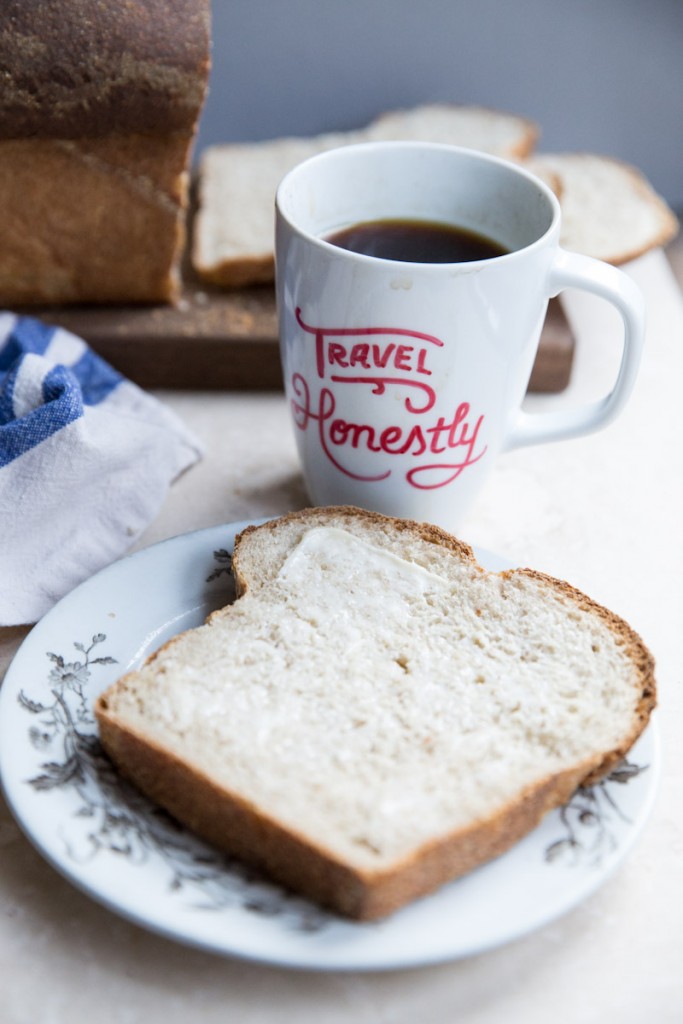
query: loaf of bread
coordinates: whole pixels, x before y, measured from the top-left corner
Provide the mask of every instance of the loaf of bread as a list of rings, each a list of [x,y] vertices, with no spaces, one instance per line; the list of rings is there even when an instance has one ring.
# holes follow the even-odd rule
[[[623,757],[646,724],[656,698],[652,658],[638,636],[623,621],[565,583],[526,569],[494,574],[479,568],[469,547],[437,528],[345,507],[307,510],[244,531],[236,543],[233,563],[238,599],[201,626],[178,636],[98,698],[96,709],[102,744],[122,773],[195,833],[340,914],[360,919],[379,918],[507,850],[583,783],[596,781]]]
[[[189,156],[206,90],[209,66],[209,0],[150,0],[136,4],[93,3],[88,0],[7,0],[0,16],[0,64],[3,74],[0,95],[0,221],[4,229],[0,260],[0,305],[9,306],[61,303],[99,303],[169,301],[177,294],[187,201]]]
[[[625,263],[656,247],[666,245],[678,232],[678,220],[662,197],[657,194],[649,182],[636,167],[609,157],[586,153],[536,154],[526,161],[527,168],[541,177],[554,178],[557,183],[562,209],[562,225],[561,242],[564,248],[598,258],[616,265]]]
[[[406,140],[428,141],[459,145],[511,158],[522,158],[531,153],[537,138],[537,127],[529,119],[484,108],[441,104],[434,104],[385,114],[365,128],[354,132],[329,133],[310,138],[284,138],[249,144],[218,145],[207,148],[202,155],[199,168],[199,206],[194,225],[192,260],[196,273],[208,283],[229,287],[272,281],[274,276],[274,239],[273,206],[277,186],[286,173],[308,157],[335,147],[365,141]]]

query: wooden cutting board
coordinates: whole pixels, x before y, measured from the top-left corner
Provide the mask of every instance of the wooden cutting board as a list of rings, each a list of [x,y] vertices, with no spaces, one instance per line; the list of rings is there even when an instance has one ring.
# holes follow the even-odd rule
[[[27,312],[47,322],[63,326],[88,342],[93,349],[124,375],[144,388],[270,390],[282,388],[274,291],[273,286],[258,286],[230,292],[206,286],[186,272],[182,296],[177,306],[44,307]],[[569,381],[575,343],[558,300],[551,301],[529,389],[535,392],[554,393],[563,390]]]

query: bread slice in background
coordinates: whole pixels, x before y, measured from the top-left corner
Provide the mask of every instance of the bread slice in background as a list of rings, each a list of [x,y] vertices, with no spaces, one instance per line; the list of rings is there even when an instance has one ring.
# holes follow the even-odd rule
[[[655,698],[652,657],[628,624],[565,583],[526,569],[495,574],[480,569],[469,547],[435,527],[344,507],[306,510],[244,531],[236,541],[233,565],[239,599],[211,616],[206,625],[180,635],[102,695],[95,707],[102,743],[121,772],[186,826],[220,848],[269,873],[272,878],[345,916],[361,919],[379,918],[506,851],[583,783],[597,781],[624,756],[647,723]]]
[[[207,283],[234,288],[262,282],[271,282],[274,278],[274,210],[275,194],[280,181],[295,166],[309,157],[355,140],[350,133],[330,133],[312,139],[286,138],[251,144],[221,145],[207,148],[201,157],[198,185],[198,206],[193,225],[192,260],[194,271]]]
[[[539,128],[531,119],[518,115],[479,106],[464,106],[434,103],[413,108],[393,111],[382,114],[362,132],[366,141],[413,141],[434,142],[465,147],[507,158],[524,158],[533,152],[539,136]]]
[[[422,140],[459,145],[510,158],[523,158],[532,152],[538,133],[536,126],[528,118],[484,108],[441,104],[432,104],[411,109],[386,113],[361,131],[329,133],[310,138],[284,138],[249,144],[228,144],[209,147],[204,151],[199,165],[198,208],[194,223],[191,261],[196,272],[205,282],[230,287],[272,281],[274,276],[274,201],[277,188],[284,175],[300,162],[323,151],[352,143],[385,140]]]
[[[609,157],[586,153],[537,154],[525,161],[525,167],[545,179],[554,178],[557,182],[562,211],[561,243],[564,248],[597,258],[616,265],[625,263],[654,248],[665,245],[678,233],[678,220],[667,204],[638,169],[626,163]]]

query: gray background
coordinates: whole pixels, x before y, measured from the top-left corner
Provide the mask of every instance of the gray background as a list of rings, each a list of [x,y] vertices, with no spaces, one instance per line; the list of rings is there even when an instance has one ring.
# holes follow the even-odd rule
[[[196,154],[207,144],[359,128],[384,110],[433,101],[486,105],[532,117],[543,129],[539,148],[548,151],[592,151],[619,157],[638,166],[676,209],[683,210],[683,0],[213,0],[214,44],[210,95],[202,119]]]

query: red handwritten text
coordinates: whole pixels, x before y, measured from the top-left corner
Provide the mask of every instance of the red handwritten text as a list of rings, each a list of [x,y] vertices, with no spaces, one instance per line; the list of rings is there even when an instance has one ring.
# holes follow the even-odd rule
[[[337,451],[346,448],[353,450],[364,449],[389,456],[408,455],[415,457],[446,454],[446,458],[435,461],[428,460],[410,469],[405,477],[412,486],[422,489],[432,489],[446,485],[456,479],[466,468],[479,460],[485,454],[486,446],[477,449],[478,435],[484,416],[479,416],[473,423],[470,419],[470,405],[465,402],[460,403],[451,416],[440,416],[431,424],[416,423],[407,428],[397,425],[391,425],[380,429],[368,423],[351,422],[335,415],[337,406],[333,392],[327,387],[321,388],[317,404],[313,404],[308,384],[302,374],[294,374],[292,381],[293,397],[291,402],[294,420],[299,429],[306,430],[312,420],[316,423],[321,446],[328,459],[345,475],[363,481],[385,480],[390,474],[390,470],[374,475],[362,475],[354,472],[340,461]]]
[[[366,384],[371,386],[374,394],[382,395],[388,385],[405,386],[423,393],[422,404],[416,404],[410,395],[405,401],[406,408],[412,413],[419,414],[430,410],[437,400],[433,387],[424,378],[432,375],[427,365],[429,346],[443,347],[443,341],[432,335],[399,328],[372,327],[366,328],[335,328],[313,327],[303,320],[300,308],[296,308],[296,320],[303,330],[315,337],[317,373],[320,379],[328,378],[335,383]],[[402,338],[410,339],[410,343],[402,342]],[[369,340],[384,337],[384,341]],[[352,338],[364,339],[351,342]],[[359,369],[367,372],[359,375]]]
[[[402,456],[418,462],[405,471],[405,479],[412,487],[428,490],[446,486],[483,457],[488,448],[479,437],[484,415],[474,416],[467,401],[461,401],[447,412],[427,418],[437,402],[437,394],[431,382],[432,370],[428,365],[429,357],[443,347],[443,342],[434,335],[398,328],[375,327],[361,328],[337,328],[315,327],[305,322],[298,307],[296,317],[298,325],[315,339],[315,363],[318,381],[326,381],[314,398],[308,380],[300,373],[293,373],[290,390],[293,416],[298,429],[305,431],[314,423],[323,453],[339,471],[353,479],[370,482],[384,480],[392,474],[390,459]],[[411,390],[404,402],[409,418],[402,423],[379,426],[370,422],[356,422],[339,415],[336,385],[369,385],[376,396],[383,396],[389,387]],[[362,474],[353,470],[354,452],[376,454],[382,471],[373,474]]]

